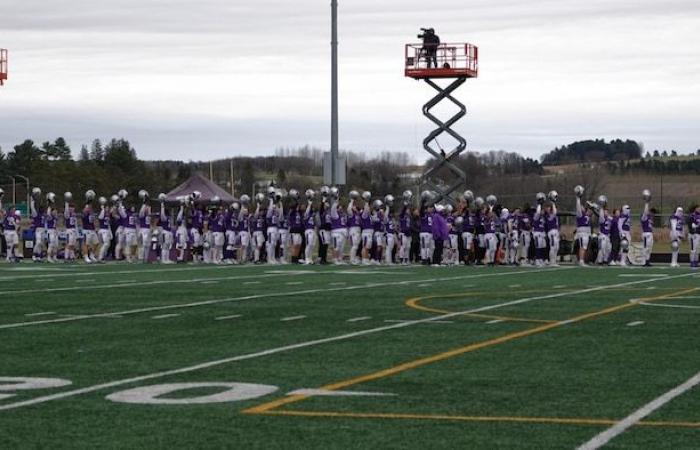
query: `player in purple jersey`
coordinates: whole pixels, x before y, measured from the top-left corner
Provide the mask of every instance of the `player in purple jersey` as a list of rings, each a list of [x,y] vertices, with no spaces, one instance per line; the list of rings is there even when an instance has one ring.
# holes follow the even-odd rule
[[[497,241],[496,230],[497,216],[493,209],[493,206],[484,205],[482,208],[482,212],[484,231],[485,255],[485,265],[494,266],[496,262]]]
[[[521,252],[520,257],[520,265],[526,266],[530,264],[530,250],[532,238],[532,219],[529,211],[522,211],[518,217],[518,229],[520,240],[520,247]]]
[[[204,229],[204,225],[206,214],[203,206],[198,206],[193,201],[192,205],[192,209],[190,213],[190,223],[191,247],[193,262],[198,263],[203,262],[204,256],[204,239],[203,235]]]
[[[373,256],[372,263],[376,265],[381,263],[386,245],[386,225],[385,225],[387,213],[384,209],[383,201],[378,199],[373,202],[372,209],[373,209],[372,220],[374,232],[373,236],[375,252]]]
[[[363,194],[363,199],[365,202],[361,215],[361,222],[362,253],[362,264],[366,265],[370,264],[370,257],[373,243],[374,229],[372,221],[372,215],[370,202],[371,198],[371,194],[367,192]]]
[[[251,239],[251,215],[249,211],[249,204],[250,198],[246,195],[241,196],[241,208],[238,220],[238,232],[237,230],[239,247],[237,251],[238,264],[244,264],[250,261],[249,257],[249,253],[252,240]]]
[[[355,204],[359,197],[359,193],[353,190],[350,194],[350,200],[347,207],[348,227],[348,236],[351,245],[350,252],[350,263],[356,265],[360,263],[360,258],[359,254],[362,243],[362,230],[361,226],[362,218],[361,219],[362,212],[358,205]]]
[[[18,262],[16,251],[19,245],[19,231],[21,219],[21,216],[17,210],[13,207],[6,211],[2,206],[2,197],[3,193],[0,189],[0,222],[2,225],[6,246],[6,261],[9,263]]]
[[[612,214],[612,223],[610,229],[611,250],[610,259],[610,265],[617,265],[619,259],[621,238],[620,237],[620,229],[618,225],[619,224],[620,212],[618,209],[613,209]]]
[[[100,246],[98,259],[99,263],[104,261],[110,248],[113,237],[111,226],[112,216],[113,213],[111,209],[108,205],[107,199],[105,197],[101,197],[97,200],[100,205],[100,211],[98,215]]]
[[[457,213],[462,216],[463,220],[462,229],[462,238],[464,253],[464,258],[465,264],[469,264],[474,260],[475,252],[474,243],[476,224],[476,216],[470,209],[469,201],[465,199],[460,204],[460,211]]]
[[[410,200],[404,199],[403,207],[399,216],[399,250],[398,254],[401,265],[409,265],[410,251],[412,244],[412,210]]]
[[[279,260],[280,264],[287,264],[289,263],[288,259],[290,243],[290,225],[288,219],[288,215],[285,211],[283,203],[280,203],[280,213],[279,234]]]
[[[150,198],[148,192],[142,189],[139,193],[139,197],[142,203],[138,213],[138,232],[137,236],[138,250],[138,260],[144,263],[148,262],[151,244],[152,232],[152,224],[151,218],[152,210],[150,204]]]
[[[610,263],[612,246],[611,239],[611,231],[613,227],[613,218],[605,206],[601,206],[598,215],[598,223],[599,227],[598,240],[598,255],[596,261],[597,264],[602,265],[606,265]]]
[[[624,205],[618,219],[618,230],[620,238],[620,245],[619,264],[622,266],[626,266],[629,260],[628,256],[629,248],[632,243],[631,228],[631,210],[628,205]]]
[[[180,198],[180,207],[176,219],[176,226],[177,226],[175,238],[175,245],[177,253],[177,262],[185,262],[185,256],[189,241],[189,233],[187,225],[186,206],[187,199],[183,197],[184,198]]]
[[[137,214],[134,207],[128,208],[122,203],[118,206],[118,213],[122,223],[124,236],[124,245],[123,250],[125,259],[129,263],[133,263],[137,261],[138,244],[137,231],[136,229],[138,222]]]
[[[546,211],[543,210],[543,205],[547,198],[542,194],[538,194],[537,206],[533,215],[532,230],[532,234],[535,245],[535,267],[542,267],[544,264],[547,244],[546,225]]]
[[[75,208],[70,202],[72,198],[72,194],[67,191],[64,195],[64,211],[63,215],[64,219],[64,224],[66,235],[66,244],[64,250],[64,261],[75,261],[76,257],[76,252],[78,241],[78,219],[75,210]]]
[[[210,241],[211,245],[210,254],[210,262],[214,264],[223,264],[224,248],[226,241],[225,237],[226,225],[226,213],[224,208],[220,201],[215,198],[214,203],[216,205],[211,211],[208,222],[208,229],[211,234]]]
[[[256,202],[257,204],[255,212],[252,219],[252,234],[254,250],[254,262],[258,264],[262,263],[261,257],[265,248],[265,234],[267,226],[266,223],[267,211],[264,204],[266,200],[264,194],[258,194],[256,197]]]
[[[160,210],[158,219],[159,233],[159,242],[161,251],[160,258],[160,264],[173,264],[174,262],[170,256],[174,241],[173,229],[170,216],[165,205],[165,196],[160,196]]]
[[[451,265],[457,265],[459,261],[459,232],[456,222],[456,217],[454,214],[454,208],[451,204],[445,205],[445,218],[448,229],[448,239],[446,242],[447,251],[444,258],[446,264]]]
[[[510,213],[506,219],[506,230],[508,243],[506,253],[506,262],[510,265],[518,265],[519,262],[518,257],[518,252],[520,245],[520,237],[518,228],[519,226],[519,221],[521,214],[520,208],[515,208],[511,214]]]
[[[689,224],[690,261],[690,266],[693,268],[699,268],[700,240],[700,206],[696,206],[690,217]]]
[[[551,203],[545,207],[545,229],[546,229],[549,246],[549,265],[553,267],[558,267],[558,257],[560,245],[560,227],[556,204],[555,200],[551,200]]]
[[[421,260],[423,265],[429,265],[433,259],[433,255],[435,246],[433,236],[433,216],[435,213],[435,206],[431,200],[424,198],[421,203],[420,216],[420,252]]]
[[[654,218],[654,214],[650,207],[649,202],[650,198],[646,198],[644,210],[640,219],[641,223],[643,244],[643,255],[645,263],[644,265],[648,267],[652,265],[650,261],[654,243],[653,222]]]
[[[321,192],[321,201],[319,207],[319,224],[318,231],[319,239],[318,252],[320,264],[327,264],[327,258],[328,248],[331,244],[331,228],[330,205],[329,200],[330,190],[326,187],[322,187]]]
[[[83,249],[82,249],[84,261],[89,264],[98,262],[99,240],[96,229],[97,216],[94,212],[91,201],[86,201],[82,213],[82,225],[84,241],[83,242]]]
[[[303,241],[304,229],[303,210],[298,195],[293,197],[293,201],[287,216],[287,222],[289,227],[291,250],[291,263],[298,264],[301,260],[301,248]]]
[[[679,267],[678,260],[678,256],[680,248],[680,243],[684,238],[684,231],[685,217],[683,209],[684,208],[678,207],[675,213],[671,216],[669,220],[672,254],[671,267]]]
[[[44,253],[46,249],[46,237],[45,218],[40,206],[37,205],[38,197],[42,192],[36,187],[30,199],[30,210],[32,222],[32,227],[35,236],[32,260],[36,262],[42,262]]]
[[[344,264],[344,250],[348,232],[347,229],[347,217],[346,213],[340,205],[339,199],[333,197],[330,209],[331,229],[331,238],[334,257],[334,263],[337,265]]]
[[[276,257],[276,251],[279,240],[279,225],[283,215],[283,210],[281,204],[281,195],[273,191],[270,195],[268,207],[266,215],[267,223],[267,238],[266,242],[267,264],[277,264],[279,263]]]
[[[57,228],[57,217],[58,215],[55,206],[55,194],[49,193],[47,196],[47,208],[44,217],[44,221],[47,232],[47,261],[50,263],[57,263],[56,259],[58,254],[58,244],[59,244]]]
[[[584,193],[582,188],[579,192],[577,188],[576,197],[577,195],[576,206],[576,220],[577,226],[575,235],[578,245],[578,264],[581,266],[586,266],[586,257],[589,243],[592,232],[591,221],[592,210],[588,204],[584,209],[581,199]]]
[[[304,260],[300,262],[307,265],[314,264],[313,255],[313,250],[316,244],[316,238],[317,234],[316,229],[316,214],[313,207],[313,198],[315,193],[309,189],[306,194],[307,196],[307,205],[303,216],[305,239],[306,243],[305,248],[305,255]]]

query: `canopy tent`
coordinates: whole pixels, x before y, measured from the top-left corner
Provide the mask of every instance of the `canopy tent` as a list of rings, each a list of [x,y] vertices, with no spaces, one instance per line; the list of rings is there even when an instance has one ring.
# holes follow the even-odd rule
[[[195,191],[201,192],[201,197],[199,202],[204,203],[210,202],[213,197],[218,196],[224,204],[229,204],[235,201],[234,197],[223,189],[213,182],[198,174],[195,174],[186,181],[168,193],[166,200],[169,204],[179,202],[178,198],[184,196],[188,196]]]

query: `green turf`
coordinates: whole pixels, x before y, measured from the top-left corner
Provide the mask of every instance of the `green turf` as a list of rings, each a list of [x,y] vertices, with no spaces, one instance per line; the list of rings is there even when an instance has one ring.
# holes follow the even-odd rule
[[[505,421],[502,417],[618,420],[700,372],[700,309],[635,305],[598,316],[584,316],[641,299],[700,308],[700,277],[687,269],[652,268],[558,269],[379,267],[366,268],[334,267],[72,266],[21,266],[0,266],[3,293],[0,320],[0,377],[44,377],[70,379],[71,387],[5,392],[14,396],[0,400],[0,440],[3,448],[575,448],[605,429],[606,425]],[[279,391],[253,400],[200,405],[137,405],[111,402],[104,397],[129,388],[182,382],[234,382],[274,385]],[[697,448],[700,441],[700,390],[690,390],[644,420],[692,423],[696,426],[633,427],[611,442],[610,448]],[[542,331],[358,383],[341,389],[393,394],[389,396],[308,398],[270,410],[273,415],[242,412],[279,399],[298,388],[319,388],[453,350],[538,328]],[[348,334],[367,329],[376,332],[297,348],[52,399],[50,395]],[[491,307],[480,314],[534,321],[495,321],[495,317],[451,316],[443,323],[400,324],[440,314],[408,307],[407,300],[419,298],[416,306],[449,313]],[[204,388],[174,393],[166,398],[177,399],[215,394],[223,389]],[[541,321],[562,321],[582,316],[587,320],[550,327]],[[38,398],[46,401],[2,410],[6,406]],[[688,298],[653,299],[677,294]],[[481,416],[485,421],[465,420]]]

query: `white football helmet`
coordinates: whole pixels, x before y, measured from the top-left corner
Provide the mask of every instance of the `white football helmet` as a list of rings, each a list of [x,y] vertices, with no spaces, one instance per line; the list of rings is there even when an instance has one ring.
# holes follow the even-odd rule
[[[367,191],[366,191],[362,193],[362,197],[365,202],[369,202],[370,201],[372,196],[371,192]]]
[[[579,185],[577,185],[574,190],[575,195],[580,198],[583,197],[584,193],[585,193],[585,189],[583,186]]]
[[[645,189],[642,194],[643,196],[644,201],[647,202],[651,201],[652,197],[651,191],[647,189]]]
[[[32,197],[36,199],[41,196],[42,192],[40,188],[36,187],[32,189]]]
[[[360,198],[360,194],[358,191],[354,190],[351,190],[349,194],[349,198],[352,200],[356,200]]]
[[[73,196],[71,192],[70,193],[69,191],[64,193],[64,200],[67,202],[71,202],[73,200]]]

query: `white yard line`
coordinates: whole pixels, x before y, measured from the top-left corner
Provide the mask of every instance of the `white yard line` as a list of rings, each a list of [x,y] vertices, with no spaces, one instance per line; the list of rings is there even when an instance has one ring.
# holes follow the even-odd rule
[[[641,277],[641,278],[648,277],[652,277],[661,278],[670,276],[667,274],[656,274],[652,273],[650,274],[621,274],[617,276],[620,277],[626,277],[630,278]]]
[[[157,320],[172,318],[180,316],[182,314],[165,314],[163,315],[159,315],[151,317],[152,319]]]
[[[613,439],[623,433],[629,428],[633,426],[657,410],[677,397],[692,389],[700,383],[700,372],[684,383],[658,397],[640,408],[608,429],[600,433],[584,444],[578,447],[578,450],[595,450],[607,444]]]
[[[298,316],[286,317],[279,320],[283,322],[296,321],[301,320],[306,318],[307,316],[304,315],[300,315]]]
[[[364,321],[369,320],[372,318],[368,316],[363,316],[365,317],[359,317],[348,319],[347,322],[351,322],[351,323]]]
[[[184,308],[188,308],[218,304],[269,298],[295,296],[314,294],[325,292],[338,292],[379,287],[407,285],[429,281],[434,282],[455,281],[466,279],[537,273],[551,270],[543,269],[535,271],[520,271],[489,273],[423,280],[392,282],[380,282],[345,287],[316,289],[311,289],[299,291],[270,293],[266,294],[257,294],[246,296],[210,300],[181,304],[157,306],[124,311],[87,315],[79,319],[72,319],[66,318],[5,324],[0,324],[0,330],[46,324],[57,323],[79,320],[104,318],[113,315],[129,315]]]
[[[409,323],[414,322],[413,320],[384,320],[385,323]],[[455,322],[453,321],[447,321],[443,320],[439,321],[438,320],[430,322],[430,323],[435,324],[452,324]]]
[[[680,305],[664,303],[655,303],[639,302],[639,304],[644,306],[659,307],[673,308],[684,309],[700,309],[700,306],[686,305]]]
[[[49,278],[53,279],[59,277],[79,277],[105,275],[141,274],[144,273],[165,273],[180,272],[198,270],[219,270],[227,268],[222,266],[196,266],[196,267],[157,269],[123,270],[117,271],[100,271],[82,272],[60,273],[54,273],[43,275],[39,274],[16,276],[0,276],[0,281],[8,281],[24,279],[38,279]],[[252,266],[240,266],[243,267],[254,267]]]
[[[218,321],[230,320],[242,317],[242,315],[232,315],[228,316],[216,317],[215,320]]]
[[[486,324],[492,325],[490,324],[496,324],[505,322],[505,320],[501,319],[497,319],[486,322]]]
[[[456,312],[414,321],[373,328],[326,338],[303,342],[223,359],[211,361],[191,366],[129,378],[39,397],[13,403],[9,403],[0,405],[0,411],[15,409],[76,396],[119,386],[207,369],[231,363],[238,362],[324,344],[342,341],[376,333],[409,327],[414,325],[453,318],[467,314],[471,314],[529,302],[540,299],[549,298],[556,298],[593,292],[613,287],[621,287],[649,282],[653,280],[638,281],[609,286],[602,286],[571,292],[567,292],[538,297],[525,298],[471,310]],[[665,280],[675,279],[687,277],[694,274],[686,274],[667,278]],[[499,272],[513,274],[518,272]],[[700,382],[700,373],[696,376]]]
[[[287,282],[286,285],[291,286],[302,285],[305,283],[301,282]]]
[[[635,321],[627,324],[628,327],[636,327],[644,324],[646,322],[640,321]]]
[[[261,284],[261,282],[259,281],[251,281],[249,282],[244,282],[243,285],[254,285]]]
[[[26,317],[35,317],[52,315],[56,315],[58,313],[54,312],[37,312],[39,313],[35,313],[25,314]]]
[[[218,281],[204,281],[200,283],[206,285],[218,284],[220,282]]]

